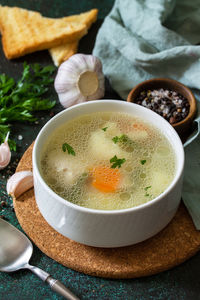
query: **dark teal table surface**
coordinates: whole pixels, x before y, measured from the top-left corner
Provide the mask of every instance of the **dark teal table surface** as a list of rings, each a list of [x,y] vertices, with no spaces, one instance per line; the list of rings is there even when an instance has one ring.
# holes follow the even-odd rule
[[[81,299],[126,299],[145,300],[143,299],[161,300],[165,299],[172,300],[180,300],[200,299],[200,253],[176,268],[153,276],[142,278],[126,280],[111,280],[89,276],[69,269],[59,264],[46,256],[34,245],[34,252],[31,261],[31,263],[45,270],[56,278],[60,280],[74,292]],[[1,5],[17,6],[39,11],[45,16],[52,17],[61,17],[67,15],[79,13],[94,8],[98,8],[99,12],[98,19],[89,32],[81,41],[79,47],[79,52],[87,53],[91,53],[94,45],[96,34],[104,18],[109,12],[113,4],[114,0],[86,0],[78,1],[68,0],[64,1],[60,0],[31,0],[27,1],[23,0],[0,0]],[[17,146],[17,152],[12,154],[12,160],[8,168],[0,172],[0,201],[5,201],[8,205],[0,213],[6,217],[11,224],[22,230],[18,222],[12,207],[12,200],[6,195],[5,187],[7,179],[15,170],[17,162],[27,148],[35,138],[41,127],[43,126],[53,113],[55,114],[62,109],[58,102],[56,94],[52,86],[49,93],[49,97],[57,100],[57,106],[50,112],[38,113],[39,120],[38,124],[33,125],[16,123],[12,128],[12,134],[11,138],[15,139]],[[0,272],[0,300],[37,300],[41,299],[50,300],[50,299],[59,300],[63,298],[54,293],[42,282],[34,275],[28,271],[24,270],[8,274]],[[38,52],[9,62],[5,57],[0,46],[0,73],[5,73],[17,79],[21,74],[23,62],[26,61],[29,63],[37,62],[43,65],[52,64],[51,59],[47,51]],[[118,95],[111,89],[107,81],[105,98],[115,98],[120,99]],[[17,139],[19,135],[23,136],[22,140]]]

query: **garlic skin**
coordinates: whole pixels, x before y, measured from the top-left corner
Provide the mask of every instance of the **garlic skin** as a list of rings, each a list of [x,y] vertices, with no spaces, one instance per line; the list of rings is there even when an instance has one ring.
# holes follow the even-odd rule
[[[11,132],[8,132],[6,137],[4,143],[3,142],[0,146],[0,170],[4,169],[9,163],[11,159],[11,152],[8,144],[8,140],[9,134]]]
[[[75,54],[67,60],[61,64],[59,68],[55,79],[54,86],[59,98],[60,103],[66,108],[71,106],[85,101],[92,100],[101,99],[104,95],[105,90],[104,83],[104,76],[102,72],[102,65],[100,60],[96,57],[92,55],[79,54]]]
[[[22,171],[14,173],[9,179],[8,178],[6,189],[8,194],[12,196],[13,198],[17,198],[22,194],[28,190],[33,187],[33,173],[30,171]]]

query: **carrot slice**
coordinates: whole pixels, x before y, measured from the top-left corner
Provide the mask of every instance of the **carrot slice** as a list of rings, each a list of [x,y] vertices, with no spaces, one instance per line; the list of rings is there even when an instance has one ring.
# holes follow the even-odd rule
[[[91,184],[97,189],[102,192],[114,192],[117,190],[120,180],[121,175],[118,169],[112,169],[108,167],[104,166],[96,166],[98,167],[94,167],[91,171],[92,180]]]

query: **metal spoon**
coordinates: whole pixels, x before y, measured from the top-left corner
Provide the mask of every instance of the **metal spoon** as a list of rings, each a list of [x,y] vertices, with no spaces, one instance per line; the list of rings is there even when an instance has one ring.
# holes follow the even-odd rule
[[[77,297],[59,281],[51,277],[51,275],[37,267],[33,266],[28,263],[32,255],[33,249],[32,243],[30,241],[23,233],[7,222],[1,219],[0,220],[0,271],[7,272],[11,272],[16,271],[20,269],[28,269],[30,270],[45,282],[48,283],[52,290],[63,296],[65,298],[69,300],[78,300],[79,298]]]

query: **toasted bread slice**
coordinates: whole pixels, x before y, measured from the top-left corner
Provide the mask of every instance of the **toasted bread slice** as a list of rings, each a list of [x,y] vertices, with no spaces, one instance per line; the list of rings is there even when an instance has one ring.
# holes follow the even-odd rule
[[[0,6],[0,29],[2,36],[3,49],[6,56],[9,59],[15,58],[36,51],[46,49],[59,45],[66,42],[72,42],[76,40],[81,38],[87,31],[86,25],[80,22],[79,23],[63,18],[56,19],[43,17],[40,13],[16,7]]]
[[[79,41],[77,41],[70,43],[66,43],[62,45],[49,49],[49,52],[55,65],[55,66],[59,66],[59,65],[77,52]]]
[[[80,39],[77,40],[77,41],[70,43],[66,43],[56,47],[49,49],[49,51],[55,65],[58,66],[64,61],[68,59],[71,56],[76,53],[78,48],[78,44]],[[78,14],[80,15],[75,15],[67,17],[65,19],[72,22],[78,22],[86,25],[87,29],[87,31],[96,20],[97,18],[98,11],[97,9],[93,9],[89,11],[84,13]]]

